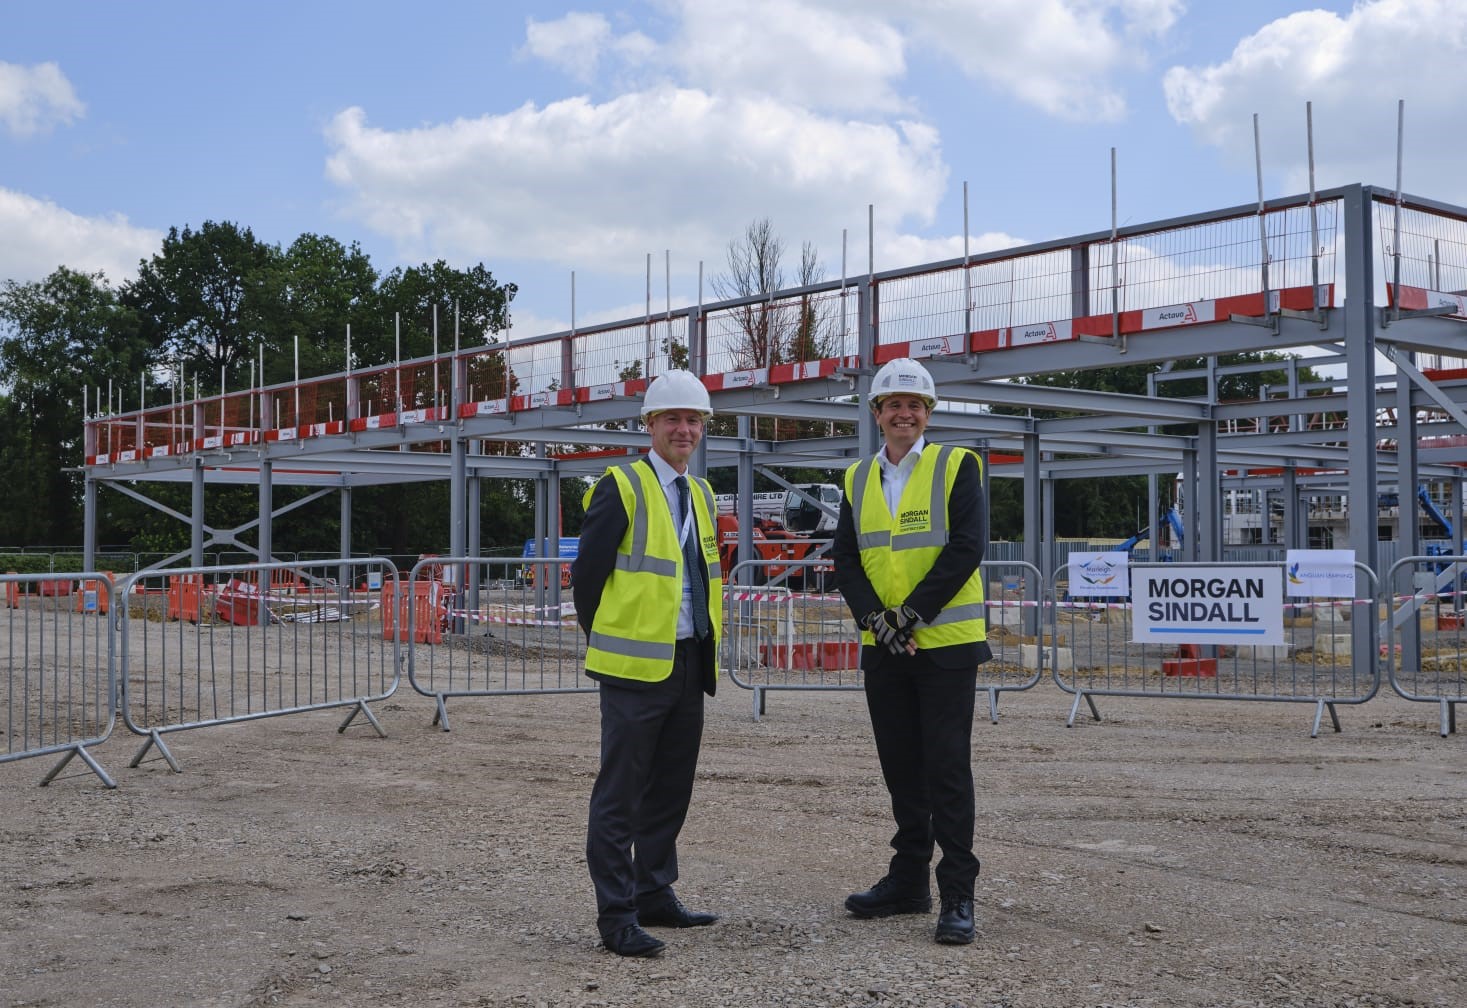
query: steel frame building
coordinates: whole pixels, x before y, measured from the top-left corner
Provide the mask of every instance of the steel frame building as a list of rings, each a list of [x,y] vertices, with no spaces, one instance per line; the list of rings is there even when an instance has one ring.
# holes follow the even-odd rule
[[[85,429],[85,567],[95,563],[97,496],[103,486],[158,506],[136,487],[159,481],[192,485],[191,514],[167,511],[191,525],[191,548],[157,566],[185,559],[200,567],[207,544],[232,543],[270,559],[274,519],[324,494],[340,494],[342,555],[351,555],[351,495],[355,487],[430,480],[450,482],[450,556],[479,556],[478,493],[481,479],[532,478],[537,488],[537,535],[556,541],[551,507],[562,479],[596,475],[611,457],[645,448],[645,435],[603,425],[634,420],[645,380],[683,358],[708,384],[716,414],[739,417],[737,435],[707,437],[696,465],[736,467],[745,500],[757,469],[779,482],[783,467],[837,467],[877,448],[878,431],[860,401],[877,366],[897,356],[920,357],[933,373],[942,400],[928,437],[977,447],[987,454],[989,477],[1023,479],[1025,559],[1044,570],[1053,568],[1053,495],[1056,481],[1129,474],[1185,479],[1191,559],[1220,560],[1223,492],[1228,487],[1270,488],[1285,502],[1284,544],[1305,546],[1300,499],[1321,489],[1373,504],[1381,487],[1394,487],[1405,502],[1424,478],[1457,481],[1467,454],[1467,325],[1467,209],[1359,184],[881,273],[445,353],[390,365],[89,418]],[[1290,380],[1248,401],[1219,401],[1220,355],[1254,351],[1310,354],[1283,366]],[[1155,365],[1148,396],[1043,387],[1016,381],[1030,376],[1142,364]],[[258,544],[204,524],[205,487],[224,483],[259,487]],[[760,439],[752,419],[770,417],[831,423],[833,436],[792,440]],[[1344,544],[1372,570],[1377,566],[1375,508],[1357,508]],[[1204,378],[1210,394],[1192,399],[1167,394],[1178,378]],[[317,491],[283,509],[274,506],[274,486],[306,486]],[[1303,365],[1343,373],[1313,384],[1299,378]],[[1402,556],[1417,553],[1416,529],[1403,524]],[[522,445],[520,455],[488,455],[490,442]],[[1205,358],[1206,367],[1182,375],[1174,361]],[[559,444],[603,449],[557,459]],[[802,331],[818,352],[791,356]],[[1452,502],[1461,536],[1461,491]]]

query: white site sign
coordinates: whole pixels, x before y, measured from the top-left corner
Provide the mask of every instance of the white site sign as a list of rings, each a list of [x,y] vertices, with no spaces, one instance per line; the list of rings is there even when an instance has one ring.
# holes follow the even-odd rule
[[[1291,549],[1286,552],[1286,572],[1290,595],[1298,597],[1314,597],[1355,598],[1355,554],[1354,550]]]
[[[1132,569],[1133,613],[1133,641],[1141,643],[1189,643],[1283,645],[1283,576],[1279,567],[1173,563]]]
[[[1072,597],[1112,597],[1129,595],[1130,591],[1128,576],[1129,556],[1126,552],[1090,552],[1072,551],[1068,558],[1068,591]]]

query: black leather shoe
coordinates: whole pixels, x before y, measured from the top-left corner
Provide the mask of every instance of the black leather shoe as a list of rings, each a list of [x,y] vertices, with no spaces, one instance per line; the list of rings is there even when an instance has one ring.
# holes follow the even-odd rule
[[[974,915],[973,900],[966,898],[944,898],[941,902],[941,906],[934,937],[936,942],[941,944],[967,945],[974,941],[976,933]]]
[[[654,957],[660,954],[665,947],[665,943],[649,934],[636,923],[625,926],[611,934],[603,935],[603,943],[607,949],[618,955],[626,957]]]
[[[924,886],[920,887],[904,885],[886,876],[865,892],[852,894],[845,900],[845,908],[857,918],[878,918],[901,914],[929,913],[932,906],[930,891]]]
[[[638,910],[638,923],[643,926],[661,926],[679,928],[685,928],[710,925],[720,918],[714,913],[691,911],[680,903],[675,897],[652,908]]]

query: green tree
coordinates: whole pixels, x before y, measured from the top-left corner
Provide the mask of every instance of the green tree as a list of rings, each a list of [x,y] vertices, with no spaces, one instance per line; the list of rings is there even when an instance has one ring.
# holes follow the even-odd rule
[[[135,317],[123,306],[102,273],[86,274],[62,267],[39,283],[6,282],[0,290],[0,374],[4,375],[4,395],[0,402],[0,422],[7,436],[0,440],[0,479],[7,488],[10,506],[0,511],[0,541],[22,544],[70,544],[79,541],[81,526],[81,478],[71,469],[83,461],[83,402],[115,376],[129,376],[129,383],[148,371],[149,349],[138,334]]]
[[[497,335],[510,327],[510,304],[518,288],[514,284],[499,284],[482,263],[467,269],[454,269],[442,260],[416,267],[396,268],[381,279],[377,300],[377,316],[374,329],[359,345],[354,332],[353,347],[366,367],[432,355],[434,347],[434,318],[437,322],[437,345],[440,352],[453,348],[456,311],[460,346],[470,348],[494,342]],[[519,384],[501,354],[479,354],[468,363],[467,392],[476,400],[496,399],[515,394]],[[403,394],[405,408],[431,405],[432,375]],[[436,382],[442,396],[446,397],[450,377],[445,368]],[[375,390],[387,402],[397,390]],[[364,389],[364,400],[374,390]]]
[[[241,384],[260,345],[270,360],[291,349],[282,345],[282,307],[280,301],[279,248],[257,241],[251,230],[229,222],[205,222],[199,230],[171,228],[159,253],[141,264],[137,279],[124,287],[121,301],[138,315],[142,334],[150,344],[160,348],[189,371],[203,374],[203,387],[211,388],[223,369],[234,386]]]
[[[452,348],[456,308],[462,347],[472,347],[491,343],[510,326],[510,304],[518,289],[515,284],[500,284],[482,263],[466,269],[454,269],[442,260],[416,267],[396,268],[382,277],[378,291],[378,326],[383,335],[375,344],[377,359],[365,363],[390,363],[394,358],[394,320],[400,318],[402,358],[428,356],[433,350],[433,318],[437,311],[440,350]]]
[[[300,346],[300,374],[305,377],[346,371],[346,326],[352,326],[354,357],[357,339],[376,327],[378,315],[377,272],[357,243],[345,246],[335,238],[308,233],[300,235],[282,254],[274,268],[272,298],[279,306],[280,325],[274,340],[281,352],[273,362],[267,361],[265,384],[292,379],[294,346]]]

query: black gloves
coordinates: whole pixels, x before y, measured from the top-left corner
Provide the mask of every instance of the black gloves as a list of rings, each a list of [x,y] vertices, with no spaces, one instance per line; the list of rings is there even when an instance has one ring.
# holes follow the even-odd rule
[[[874,635],[878,644],[887,648],[890,653],[897,655],[908,653],[908,645],[912,643],[915,626],[921,619],[918,613],[908,606],[902,605],[866,615],[863,623]]]

